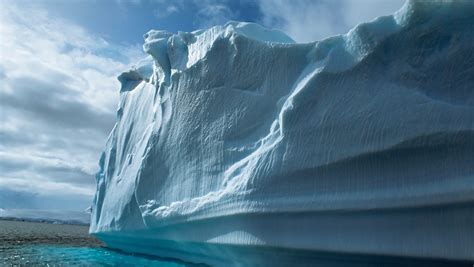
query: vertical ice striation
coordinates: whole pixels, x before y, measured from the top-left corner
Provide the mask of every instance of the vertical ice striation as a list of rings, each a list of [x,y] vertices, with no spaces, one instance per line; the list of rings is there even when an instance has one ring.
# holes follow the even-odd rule
[[[474,3],[467,1],[408,1],[396,14],[359,25],[346,34],[311,43],[299,44],[281,32],[266,29],[256,24],[235,22],[189,33],[179,32],[175,34],[152,30],[145,35],[144,49],[150,56],[131,70],[119,76],[122,86],[117,120],[100,161],[96,194],[90,231],[106,242],[109,246],[131,251],[219,264],[239,258],[240,248],[250,246],[455,259],[474,261],[474,103]],[[257,262],[257,258],[246,258],[248,265]]]

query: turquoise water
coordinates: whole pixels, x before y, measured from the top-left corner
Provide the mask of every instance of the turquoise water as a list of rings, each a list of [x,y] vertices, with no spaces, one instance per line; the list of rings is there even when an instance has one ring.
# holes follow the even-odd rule
[[[158,266],[162,267],[195,266],[198,265],[174,259],[151,257],[143,255],[131,254],[109,249],[99,240],[88,234],[88,226],[68,225],[61,225],[15,221],[0,220],[0,266]],[[250,247],[237,247],[233,249],[245,257],[255,256],[255,254],[266,255],[270,263],[275,255],[280,255],[277,262],[283,266],[294,266],[295,258],[300,265],[308,266],[339,267],[377,267],[382,266],[387,267],[412,266],[447,267],[460,266],[473,267],[472,263],[464,262],[454,262],[424,259],[415,259],[370,255],[352,255],[332,253],[321,253],[285,250],[273,248],[254,248]],[[267,264],[261,266],[273,266]]]
[[[29,245],[16,248],[4,261],[7,265],[63,266],[149,266],[174,267],[189,266],[183,263],[174,262],[170,260],[149,258],[130,254],[126,254],[101,247],[77,247],[54,245]]]
[[[93,237],[88,234],[88,226],[72,225],[57,225],[55,224],[0,220],[0,266],[154,266],[167,267],[190,266],[192,265],[177,260],[151,257],[141,255],[129,254],[105,248],[104,244],[99,240]]]

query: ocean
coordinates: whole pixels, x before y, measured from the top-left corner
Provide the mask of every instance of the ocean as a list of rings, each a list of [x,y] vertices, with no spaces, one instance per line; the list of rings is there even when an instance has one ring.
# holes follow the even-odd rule
[[[193,266],[203,266],[174,259],[151,257],[144,255],[131,254],[109,249],[99,240],[88,234],[88,225],[70,225],[33,222],[0,220],[0,266],[151,266],[170,267]],[[262,255],[281,255],[290,254],[299,255],[299,266],[318,266],[325,267],[329,266],[346,267],[410,266],[448,267],[459,266],[473,267],[473,263],[463,262],[454,262],[446,261],[370,255],[352,255],[328,253],[318,253],[294,252],[280,249],[264,248],[253,248],[253,253],[262,253]],[[248,252],[242,251],[242,255],[251,254]]]
[[[153,258],[142,255],[129,254],[118,251],[108,249],[102,242],[88,234],[88,226],[80,225],[67,225],[33,222],[0,220],[0,266],[151,266],[170,267],[195,266],[195,265],[170,259]]]

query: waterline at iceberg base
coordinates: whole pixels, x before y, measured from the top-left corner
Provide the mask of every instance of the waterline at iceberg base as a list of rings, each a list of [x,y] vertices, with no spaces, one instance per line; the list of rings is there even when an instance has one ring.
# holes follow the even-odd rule
[[[108,246],[126,251],[176,258],[192,262],[224,266],[232,264],[246,266],[309,265],[313,261],[323,264],[340,254],[352,256],[330,266],[347,266],[352,259],[364,266],[358,255],[368,255],[459,262],[474,262],[474,28],[474,1],[409,1],[396,14],[358,25],[347,34],[311,43],[296,43],[283,33],[263,28],[256,24],[235,22],[189,33],[181,32],[175,34],[152,30],[146,34],[144,48],[150,56],[118,77],[122,84],[117,120],[100,161],[90,232],[106,242]]]

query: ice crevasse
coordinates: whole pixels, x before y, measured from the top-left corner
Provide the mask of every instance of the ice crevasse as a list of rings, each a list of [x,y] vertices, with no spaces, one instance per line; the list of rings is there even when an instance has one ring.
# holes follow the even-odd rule
[[[238,257],[245,248],[264,248],[403,256],[465,260],[474,260],[474,1],[408,1],[398,12],[357,26],[346,34],[308,43],[296,43],[284,33],[250,23],[232,22],[205,30],[171,33],[153,30],[145,34],[144,50],[149,56],[118,77],[122,84],[116,124],[109,137],[100,163],[90,231],[110,246],[129,251],[220,265],[232,261],[248,265],[268,258]]]

